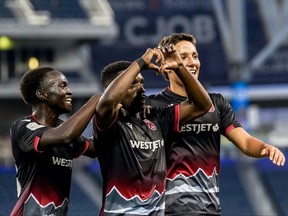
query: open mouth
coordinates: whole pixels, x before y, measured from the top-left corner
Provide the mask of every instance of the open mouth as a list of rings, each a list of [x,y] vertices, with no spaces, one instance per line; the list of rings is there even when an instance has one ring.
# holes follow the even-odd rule
[[[190,70],[190,74],[191,72],[194,76],[196,74],[196,70]]]
[[[66,98],[65,101],[67,103],[72,104],[72,98]]]

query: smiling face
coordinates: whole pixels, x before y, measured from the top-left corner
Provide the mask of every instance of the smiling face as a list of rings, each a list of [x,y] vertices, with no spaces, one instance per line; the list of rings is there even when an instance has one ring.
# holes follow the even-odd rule
[[[179,42],[175,45],[176,49],[180,55],[184,65],[191,73],[195,75],[197,79],[198,79],[200,68],[200,61],[198,57],[198,53],[196,47],[191,42],[187,41],[184,40]]]
[[[182,60],[185,67],[198,79],[199,75],[200,67],[200,61],[198,57],[198,53],[196,48],[194,44],[189,41],[183,40],[182,40],[175,45],[176,50],[177,50]],[[173,83],[174,86],[179,86],[183,87],[183,85],[181,81],[176,74],[172,71],[171,71],[166,75],[168,75],[170,83]]]
[[[144,109],[145,99],[144,79],[142,75],[140,74],[139,73],[130,87],[127,93],[121,103],[124,109],[125,109],[131,113],[137,113]]]
[[[72,108],[72,92],[68,86],[68,82],[65,76],[61,72],[57,71],[52,71],[48,73],[47,73],[44,81],[41,87],[42,95],[43,95],[48,106],[59,114],[71,112]]]

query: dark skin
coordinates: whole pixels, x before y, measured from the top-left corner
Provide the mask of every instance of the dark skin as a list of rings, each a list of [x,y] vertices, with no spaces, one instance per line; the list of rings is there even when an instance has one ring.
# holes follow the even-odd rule
[[[141,69],[150,69],[154,70],[158,73],[168,69],[172,69],[176,71],[177,74],[182,81],[188,94],[187,101],[180,104],[180,124],[184,124],[206,113],[212,105],[212,103],[208,94],[200,83],[183,65],[183,63],[173,44],[171,46],[160,49],[150,49],[149,47],[142,57],[145,63],[144,67],[140,68],[139,64],[135,61],[131,64],[131,66],[119,75],[106,89],[100,99],[96,107],[96,117],[102,128],[108,127],[111,124],[118,114],[119,110],[119,106],[122,106],[122,111],[127,115],[136,116],[140,117],[140,112],[144,109],[145,99],[144,79],[140,73]],[[157,66],[157,64],[162,62],[161,67]],[[156,57],[156,61],[152,62],[154,57]]]
[[[40,140],[39,146],[39,150],[44,150],[60,144],[58,143],[63,143],[63,145],[67,145],[71,143],[74,139],[80,136],[88,124],[90,120],[94,114],[96,105],[98,101],[100,96],[96,95],[92,96],[87,103],[83,106],[69,118],[61,124],[62,125],[57,126],[57,120],[61,114],[67,113],[71,112],[72,108],[72,92],[68,86],[68,82],[65,76],[61,72],[57,71],[52,71],[45,77],[45,81],[40,89],[37,90],[36,95],[41,101],[40,103],[32,107],[33,114],[41,124],[52,127],[44,132]],[[89,141],[89,147],[85,153],[86,156],[92,157],[96,157],[92,140],[91,138]]]

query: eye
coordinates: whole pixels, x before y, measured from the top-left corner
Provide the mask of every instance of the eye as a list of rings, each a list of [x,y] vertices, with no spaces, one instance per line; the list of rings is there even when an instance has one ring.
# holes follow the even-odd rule
[[[181,56],[181,60],[185,60],[186,58],[186,56],[181,55],[180,58]]]

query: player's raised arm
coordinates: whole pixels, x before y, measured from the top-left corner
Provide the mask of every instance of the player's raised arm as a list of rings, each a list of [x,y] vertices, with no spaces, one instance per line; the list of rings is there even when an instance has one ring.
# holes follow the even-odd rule
[[[212,102],[208,94],[204,88],[201,84],[195,77],[184,65],[181,58],[174,45],[172,44],[161,48],[162,53],[164,54],[165,60],[164,64],[162,65],[161,70],[169,73],[169,70],[173,70],[181,81],[184,87],[187,94],[187,101],[180,103],[180,124],[184,124],[206,113],[212,107]]]

